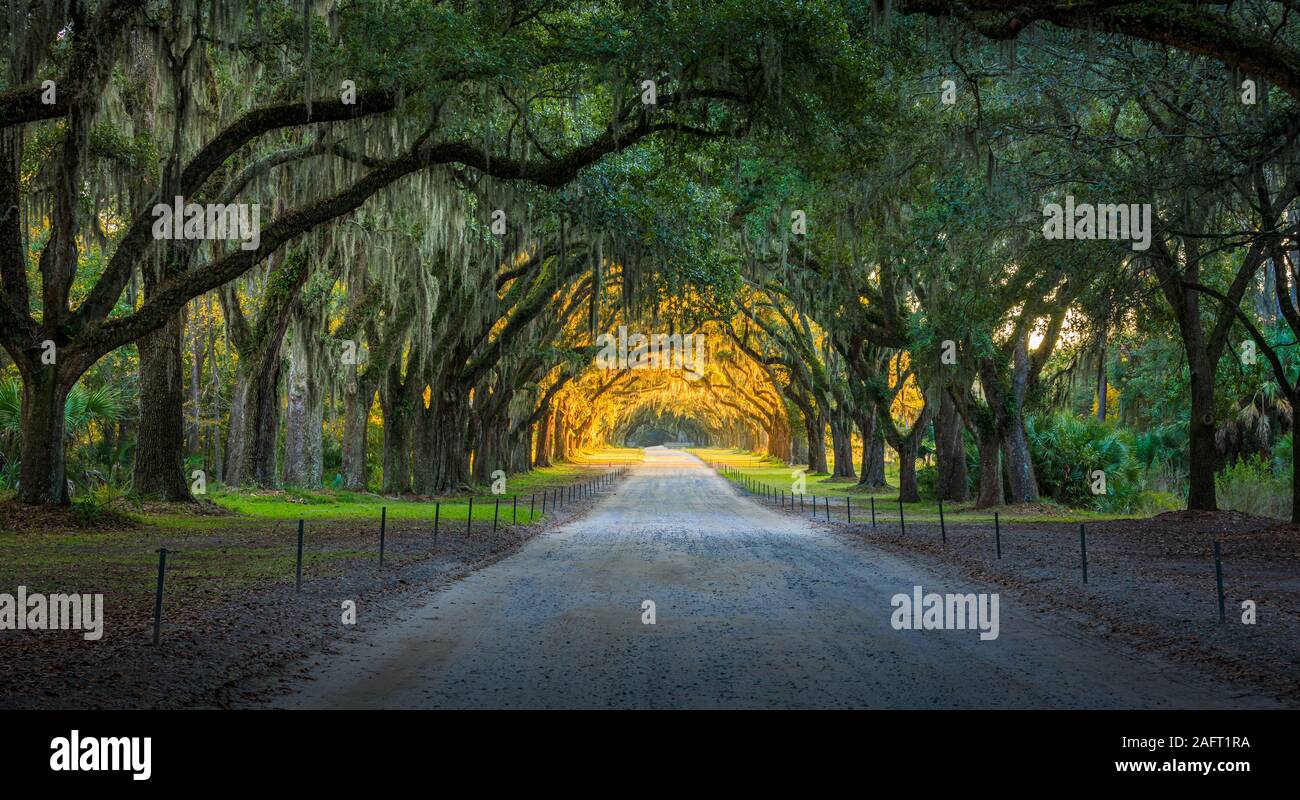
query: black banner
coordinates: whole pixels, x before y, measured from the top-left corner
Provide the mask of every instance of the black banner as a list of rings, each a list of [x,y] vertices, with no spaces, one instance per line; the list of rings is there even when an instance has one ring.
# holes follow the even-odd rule
[[[625,769],[640,779],[673,783],[705,769],[741,784],[806,771],[810,780],[850,772],[862,781],[891,776],[1042,788],[1041,777],[1052,774],[1073,788],[1081,783],[1162,784],[1170,779],[1195,778],[1203,785],[1234,786],[1259,778],[1277,781],[1293,769],[1295,717],[1287,712],[897,711],[829,712],[572,712],[337,711],[281,712],[167,711],[163,712],[9,712],[0,739],[6,778],[51,787],[110,787],[128,792],[160,786],[204,789],[278,784],[335,789],[441,776],[447,782],[480,775],[490,783],[506,778],[568,782],[566,776]]]

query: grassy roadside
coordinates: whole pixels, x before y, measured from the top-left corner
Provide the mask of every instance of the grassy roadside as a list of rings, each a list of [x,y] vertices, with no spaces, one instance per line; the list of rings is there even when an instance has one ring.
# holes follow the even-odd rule
[[[323,489],[310,491],[293,489],[271,492],[232,491],[221,489],[210,493],[209,498],[220,507],[254,519],[295,520],[299,518],[331,520],[378,519],[381,507],[386,507],[388,519],[432,521],[437,507],[441,519],[464,521],[469,515],[469,495],[465,493],[434,498],[394,498],[375,494]],[[604,448],[574,455],[570,461],[507,477],[504,495],[493,496],[488,487],[474,495],[473,520],[491,522],[495,512],[494,501],[499,496],[504,513],[512,510],[511,497],[520,499],[519,519],[521,523],[542,518],[542,494],[581,484],[610,469],[640,462],[641,450],[629,448]],[[211,518],[188,518],[174,521],[175,514],[165,514],[149,520],[160,523],[168,521],[206,526],[211,525]],[[526,511],[534,495],[537,499],[531,518]]]
[[[855,516],[867,513],[872,499],[881,514],[896,516],[898,512],[898,475],[896,464],[886,464],[886,480],[888,488],[878,491],[866,491],[853,482],[833,479],[830,474],[807,474],[807,465],[787,465],[777,459],[744,451],[722,448],[692,448],[688,450],[707,463],[725,465],[739,475],[745,476],[788,497],[794,486],[796,471],[804,472],[806,503],[811,502],[811,497],[832,498],[833,513],[844,513],[840,508],[847,498],[852,504]],[[1030,505],[1006,506],[995,509],[976,509],[973,502],[957,504],[945,503],[943,509],[945,520],[953,522],[988,522],[996,510],[1003,521],[1021,523],[1066,522],[1083,522],[1142,518],[1142,515],[1102,513],[1085,509],[1074,509],[1044,501]],[[905,505],[906,519],[921,522],[937,522],[939,518],[938,502],[933,499]]]
[[[304,574],[309,577],[337,576],[359,562],[369,564],[377,558],[381,508],[386,514],[386,561],[395,565],[428,556],[436,508],[440,524],[440,540],[450,546],[452,537],[489,538],[496,514],[503,539],[514,518],[522,525],[549,517],[554,499],[542,513],[542,497],[585,484],[613,468],[640,461],[641,450],[609,448],[576,455],[568,462],[509,477],[505,495],[475,494],[472,525],[466,526],[469,496],[430,498],[392,498],[369,493],[290,490],[271,492],[216,491],[208,495],[209,502],[199,509],[155,503],[135,508],[122,502],[95,516],[74,510],[33,513],[7,497],[0,500],[8,515],[0,517],[0,591],[12,591],[21,584],[33,592],[68,591],[133,595],[153,590],[160,547],[177,553],[169,559],[168,586],[194,597],[293,581],[298,519],[305,520]],[[536,501],[531,516],[528,505],[535,495]]]

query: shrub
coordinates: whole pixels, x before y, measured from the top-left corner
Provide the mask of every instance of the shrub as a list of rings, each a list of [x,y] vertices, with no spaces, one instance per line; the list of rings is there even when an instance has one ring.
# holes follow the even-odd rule
[[[1289,473],[1276,471],[1271,464],[1260,456],[1240,461],[1225,469],[1216,476],[1216,494],[1220,508],[1273,518],[1289,519],[1291,514],[1291,485]]]
[[[1135,457],[1143,467],[1150,468],[1158,464],[1168,464],[1175,470],[1185,472],[1187,468],[1188,444],[1188,431],[1186,423],[1171,423],[1134,434]]]
[[[1274,471],[1283,474],[1291,474],[1293,463],[1293,434],[1289,432],[1277,440],[1272,450],[1273,467]]]
[[[918,469],[916,475],[918,490],[921,497],[927,499],[935,499],[937,496],[938,473],[936,465],[930,464]]]
[[[1187,496],[1189,483],[1187,471],[1179,468],[1170,462],[1158,461],[1144,470],[1142,482],[1148,490],[1183,498]]]
[[[1140,466],[1135,456],[1134,440],[1131,433],[1110,423],[1104,423],[1091,419],[1081,420],[1063,412],[1050,415],[1026,418],[1026,431],[1041,493],[1064,505],[1091,508],[1099,511],[1124,512],[1131,510],[1140,492]],[[1097,470],[1104,471],[1106,492],[1100,495],[1092,493],[1092,473]]]
[[[72,510],[83,525],[97,524],[117,513],[116,508],[125,505],[137,511],[142,509],[142,499],[130,489],[105,483],[87,488],[73,497]]]
[[[1147,489],[1136,493],[1127,511],[1142,516],[1151,516],[1168,511],[1182,510],[1185,506],[1185,495]]]

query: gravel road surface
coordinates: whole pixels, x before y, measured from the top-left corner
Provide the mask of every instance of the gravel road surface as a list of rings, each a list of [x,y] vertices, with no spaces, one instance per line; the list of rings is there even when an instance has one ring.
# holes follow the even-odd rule
[[[274,704],[297,708],[1021,708],[1202,708],[1270,706],[1276,704],[1191,670],[1087,636],[1054,612],[1018,603],[1015,594],[1000,590],[999,638],[983,642],[976,630],[894,630],[891,597],[922,585],[925,592],[998,592],[998,588],[960,579],[955,570],[853,544],[802,519],[776,513],[746,499],[691,454],[651,447],[644,462],[585,516],[528,542],[518,552],[440,591],[421,594],[403,614],[380,622],[369,620],[332,652],[309,659],[298,668],[309,677]],[[643,601],[655,603],[655,624],[643,624]]]

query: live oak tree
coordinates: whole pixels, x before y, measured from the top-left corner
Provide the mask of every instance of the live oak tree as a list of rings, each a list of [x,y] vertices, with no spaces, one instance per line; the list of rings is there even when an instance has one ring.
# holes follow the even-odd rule
[[[558,36],[533,13],[483,11],[477,27],[439,4],[385,9],[364,4],[348,7],[329,23],[337,28],[345,57],[323,66],[335,75],[352,70],[361,80],[354,96],[313,95],[312,72],[322,59],[310,50],[320,24],[308,13],[299,22],[302,39],[286,35],[294,16],[285,8],[239,11],[155,7],[143,2],[105,3],[94,9],[80,3],[39,6],[8,21],[7,39],[31,45],[10,60],[3,121],[6,151],[0,182],[8,211],[3,223],[3,342],[24,380],[21,498],[28,503],[59,503],[68,499],[63,474],[63,398],[81,375],[104,354],[166,328],[190,299],[223,286],[314,228],[355,210],[374,194],[414,173],[451,163],[504,180],[557,188],[573,179],[584,167],[662,131],[719,136],[738,123],[708,112],[715,103],[752,108],[763,99],[758,87],[782,70],[747,48],[724,60],[718,17],[681,16],[667,27],[712,32],[684,59],[662,50],[649,60],[600,26],[630,21],[615,5],[589,19],[560,14]],[[270,61],[283,54],[300,57],[300,69],[206,138],[196,126],[177,124],[162,176],[154,181],[147,170],[113,211],[120,218],[104,271],[74,309],[70,291],[87,226],[104,224],[101,215],[84,213],[78,201],[85,189],[92,127],[122,90],[111,72],[134,36],[158,34],[154,62],[181,59],[174,83],[176,120],[184,116],[190,62],[210,67],[220,54],[230,60]],[[318,127],[344,122],[340,139],[359,138],[363,146],[339,181],[263,224],[257,248],[221,250],[182,260],[152,237],[154,205],[168,197],[216,198],[215,184],[227,176],[293,163],[258,150],[263,136],[295,128]],[[592,129],[544,140],[544,124],[532,122],[508,92],[497,106],[448,124],[445,118],[472,109],[484,94],[464,91],[489,76],[521,75],[567,61],[575,68],[617,76],[603,95],[615,104]],[[19,177],[27,126],[54,119],[62,137],[47,180],[50,236],[40,250],[40,317],[34,316],[26,272],[27,235],[19,209],[31,208]],[[417,47],[399,35],[413,23],[480,42],[467,59],[448,63],[440,50]],[[138,308],[112,315],[123,289],[149,263],[158,274]],[[632,77],[653,74],[663,83],[652,110],[637,101]],[[507,105],[521,112],[500,141],[489,123]],[[57,103],[41,104],[38,77],[57,73]],[[388,49],[403,53],[405,69],[387,75],[376,69]],[[751,19],[746,29],[757,38],[785,19]],[[156,393],[178,411],[174,379]],[[585,55],[572,46],[584,34],[601,44]],[[171,333],[159,360],[177,366]],[[366,127],[367,118],[392,117],[388,126]],[[180,447],[175,429],[158,434]],[[235,72],[248,80],[256,66]],[[69,31],[56,49],[55,32]],[[148,146],[164,149],[162,136]],[[288,42],[306,42],[298,52]]]
[[[1101,422],[1132,417],[1131,341],[1173,354],[1162,380],[1176,427],[1185,423],[1189,507],[1214,509],[1216,470],[1248,449],[1232,445],[1230,354],[1247,337],[1268,359],[1281,404],[1296,401],[1284,337],[1294,315],[1297,32],[1292,3],[936,1],[706,4],[377,2],[220,4],[77,1],[17,4],[0,21],[5,69],[0,94],[0,340],[22,382],[19,496],[26,503],[66,502],[64,400],[78,382],[103,382],[108,369],[139,394],[140,414],[112,429],[113,444],[135,444],[134,490],[178,501],[189,497],[186,457],[231,484],[319,486],[333,457],[345,488],[371,489],[371,457],[382,460],[382,491],[433,494],[463,490],[614,438],[666,431],[771,454],[873,489],[883,485],[885,443],[899,452],[902,497],[920,497],[916,453],[933,430],[937,495],[957,503],[971,497],[967,445],[980,474],[974,503],[1032,502],[1056,477],[1039,475],[1030,423],[1073,402],[1081,362]],[[677,371],[611,372],[595,368],[596,336],[619,327],[709,336],[709,362],[697,382]],[[1150,243],[1045,239],[1042,210],[1062,197],[1151,204]],[[153,206],[174,201],[261,208],[257,242],[155,237]],[[382,419],[383,443],[369,445],[372,415]],[[1118,408],[1106,403],[1109,376],[1122,388]],[[1176,332],[1142,330],[1162,320]]]
[[[1300,41],[1291,25],[1296,9],[1288,0],[1248,0],[1244,2],[1199,2],[1192,0],[1096,0],[1092,2],[1063,3],[1047,0],[899,0],[897,12],[904,14],[926,15],[964,26],[990,39],[1010,41],[1022,36],[1037,23],[1088,34],[1109,33],[1169,46],[1188,53],[1207,56],[1232,67],[1240,73],[1267,79],[1291,96],[1300,99]]]

